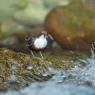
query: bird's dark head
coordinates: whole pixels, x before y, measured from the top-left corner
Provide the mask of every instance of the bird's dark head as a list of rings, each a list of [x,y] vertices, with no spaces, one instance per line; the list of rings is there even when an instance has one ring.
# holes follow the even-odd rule
[[[48,35],[46,31],[39,32],[41,33],[39,34],[44,35],[44,37],[47,37]]]
[[[41,35],[45,35],[43,36],[47,38],[46,39],[54,40],[52,36],[45,31],[43,31],[42,30]]]

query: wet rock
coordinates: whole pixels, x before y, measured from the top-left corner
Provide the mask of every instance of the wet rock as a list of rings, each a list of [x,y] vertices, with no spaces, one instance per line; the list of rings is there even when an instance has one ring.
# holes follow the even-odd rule
[[[19,89],[19,88],[24,86],[27,85],[28,85],[34,81],[44,81],[48,80],[51,76],[52,75],[48,75],[44,77],[43,75],[45,71],[46,72],[47,71],[47,67],[46,65],[48,64],[39,64],[39,62],[42,63],[42,62],[44,63],[45,61],[40,62],[41,59],[39,58],[32,58],[31,56],[23,54],[24,53],[16,53],[7,49],[0,49],[0,73],[1,71],[0,76],[0,83],[3,85],[0,85],[0,89],[1,91],[3,86],[3,89]],[[47,60],[46,62],[48,63]],[[30,68],[31,67],[33,68]],[[28,69],[29,68],[31,69]]]
[[[55,73],[55,70],[53,69],[63,69],[65,70],[73,68],[74,64],[73,65],[73,61],[71,63],[70,60],[73,60],[76,58],[75,55],[78,57],[79,55],[70,53],[70,55],[66,55],[66,52],[64,57],[62,52],[58,54],[59,53],[44,53],[44,59],[42,59],[38,56],[39,57],[33,57],[30,55],[29,55],[22,53],[17,53],[8,49],[4,48],[3,48],[1,49],[0,50],[0,90],[4,90],[11,89],[17,90],[23,87],[25,87],[36,81],[39,82],[46,81],[52,77]],[[66,60],[63,59],[66,58]],[[66,61],[67,60],[69,61]]]
[[[87,50],[91,48],[91,45],[94,40],[95,42],[95,22],[94,24],[95,18],[95,13],[94,9],[95,7],[95,3],[93,3],[92,4],[93,0],[89,1],[90,0],[72,0],[72,2],[67,6],[58,6],[51,11],[47,16],[45,20],[45,27],[46,29],[54,38],[64,49],[77,50]]]

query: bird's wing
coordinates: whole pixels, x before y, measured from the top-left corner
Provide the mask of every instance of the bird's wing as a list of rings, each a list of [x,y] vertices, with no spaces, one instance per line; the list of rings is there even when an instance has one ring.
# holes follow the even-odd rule
[[[26,40],[28,46],[30,46],[34,43],[35,39],[35,37],[28,37],[24,40]]]
[[[32,45],[34,43],[35,39],[34,37],[31,37],[30,41],[30,45]]]

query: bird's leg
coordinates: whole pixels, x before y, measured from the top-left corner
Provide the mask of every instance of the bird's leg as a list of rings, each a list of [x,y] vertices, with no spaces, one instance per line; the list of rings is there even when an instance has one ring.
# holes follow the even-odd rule
[[[32,50],[30,50],[30,54],[31,53],[33,57],[35,56]]]
[[[39,54],[40,53],[42,60],[43,58],[43,56],[40,50]]]

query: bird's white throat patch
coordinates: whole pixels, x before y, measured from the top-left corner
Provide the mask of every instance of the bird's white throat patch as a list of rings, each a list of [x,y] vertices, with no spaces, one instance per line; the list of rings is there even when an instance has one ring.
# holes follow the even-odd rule
[[[47,45],[47,40],[45,36],[43,35],[42,34],[38,39],[37,37],[35,41],[34,42],[34,46],[37,48],[45,48]]]

